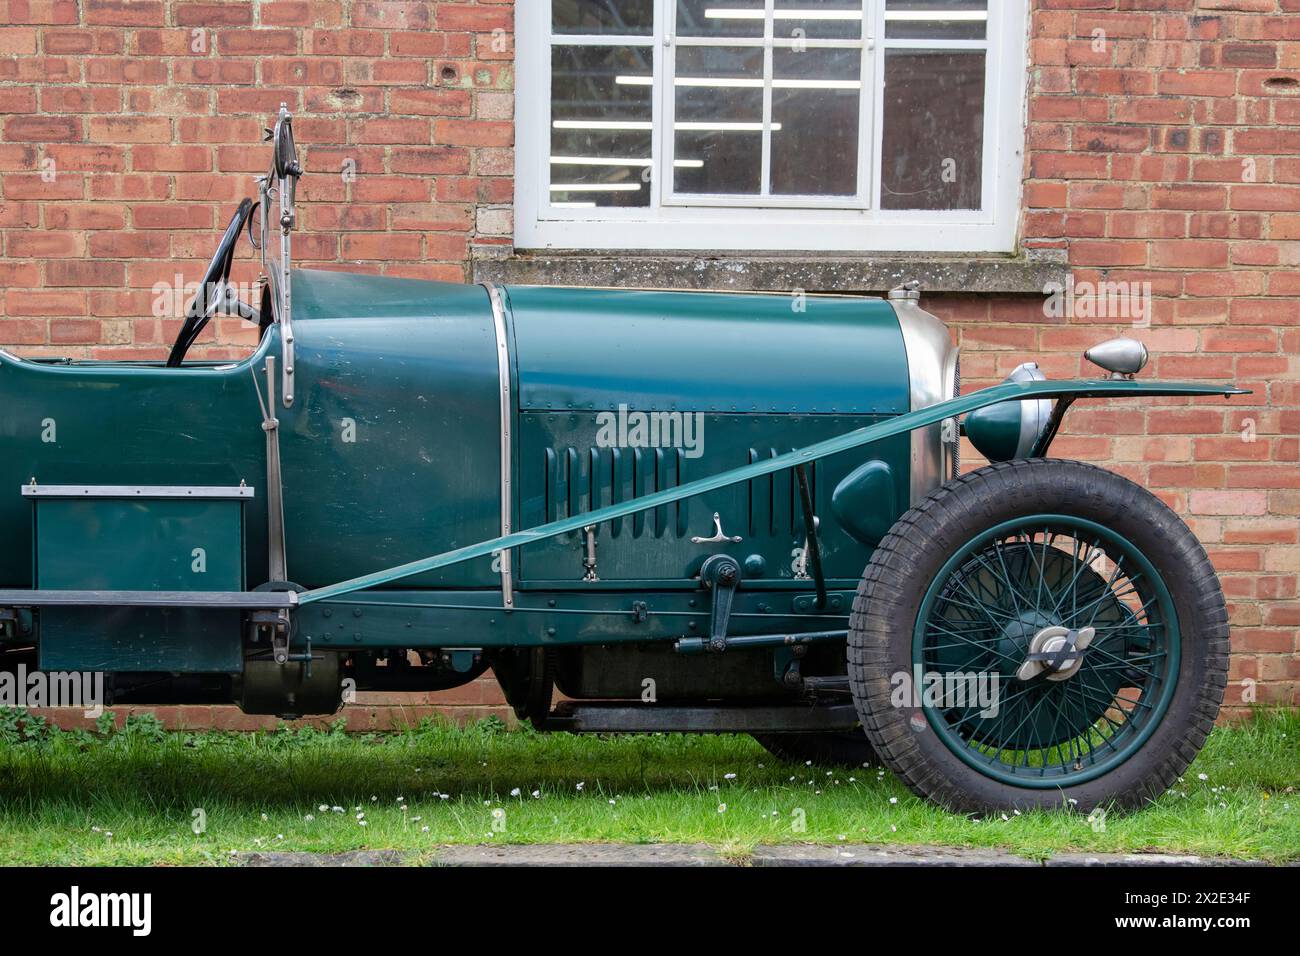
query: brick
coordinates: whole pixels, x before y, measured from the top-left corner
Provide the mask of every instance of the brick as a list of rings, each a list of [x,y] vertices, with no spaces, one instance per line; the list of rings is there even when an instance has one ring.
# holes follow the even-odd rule
[[[1159,267],[1204,268],[1225,268],[1228,263],[1228,247],[1226,243],[1201,240],[1163,240],[1151,243],[1151,265]]]
[[[45,224],[47,228],[61,230],[120,230],[126,227],[126,209],[122,205],[107,203],[60,203],[47,206],[45,213]]]
[[[425,2],[358,2],[353,4],[352,23],[353,27],[393,30],[424,30],[432,26],[431,3]]]
[[[167,63],[160,59],[148,59],[136,57],[115,57],[111,58],[93,58],[85,61],[86,82],[92,83],[122,85],[127,84],[136,84],[148,86],[156,86],[166,84],[168,75]]]
[[[3,0],[0,4],[0,22],[10,25],[33,24],[68,24],[77,22],[79,14],[77,0]]]
[[[1147,260],[1147,247],[1145,243],[1126,241],[1080,241],[1070,245],[1070,261],[1073,266],[1104,266],[1145,265]]]
[[[43,174],[8,173],[0,181],[0,185],[6,200],[38,200],[43,201],[63,199],[82,199],[84,194],[84,177],[77,172],[61,172],[51,181]]]
[[[218,35],[218,48],[220,55],[236,56],[257,55],[292,54],[298,53],[299,39],[298,31],[283,29],[259,29],[255,30],[222,30]]]
[[[432,90],[393,90],[390,103],[393,113],[441,116],[470,116],[473,103],[472,94],[466,90],[430,89]]]
[[[250,2],[232,2],[232,0],[222,0],[222,2],[202,3],[177,3],[174,12],[175,21],[178,26],[204,27],[211,28],[222,26],[251,26],[254,21],[254,5]]]
[[[350,124],[349,139],[355,143],[396,144],[429,144],[432,126],[428,120],[404,119],[372,119],[355,121]]]
[[[172,133],[171,121],[165,117],[106,116],[90,118],[90,140],[99,143],[162,143],[170,141]]]
[[[46,284],[53,287],[66,286],[119,286],[125,281],[125,266],[119,262],[88,260],[63,260],[49,262],[46,269]]]
[[[49,291],[8,289],[5,293],[5,306],[8,316],[45,316],[84,315],[86,311],[86,300],[85,293],[80,291]]]
[[[1157,86],[1160,93],[1166,95],[1184,95],[1206,97],[1233,96],[1236,92],[1236,77],[1228,72],[1202,71],[1188,70],[1190,71],[1164,72],[1159,74]]]
[[[1291,187],[1275,185],[1242,185],[1232,187],[1230,194],[1230,205],[1232,209],[1271,211],[1300,211],[1300,187]]]
[[[141,229],[210,229],[213,225],[212,209],[206,206],[167,203],[163,204],[143,204],[133,208],[133,219],[135,227]]]
[[[141,26],[162,25],[164,21],[164,4],[158,0],[85,0],[85,22],[90,25],[129,26]]]
[[[1202,186],[1175,184],[1176,185],[1154,187],[1151,192],[1152,207],[1159,209],[1178,209],[1193,210],[1222,209],[1226,207],[1228,192],[1223,186]]]
[[[513,15],[510,9],[499,5],[461,4],[442,2],[437,4],[436,23],[437,29],[449,32],[481,32],[490,33],[497,30],[508,32],[513,30]]]
[[[82,137],[82,126],[80,118],[67,116],[26,116],[18,115],[7,118],[4,122],[4,137],[11,142],[24,141],[45,143],[55,141],[79,141]]]
[[[441,119],[435,125],[435,142],[453,145],[476,146],[507,146],[514,144],[514,132],[512,123],[468,120]]]
[[[1218,515],[1262,515],[1266,513],[1266,499],[1263,492],[1244,492],[1235,491],[1192,491],[1189,496],[1189,505],[1192,513]]]
[[[373,260],[412,259],[419,258],[422,252],[419,236],[405,236],[397,234],[364,234],[343,236],[341,252],[344,259],[369,259]]]

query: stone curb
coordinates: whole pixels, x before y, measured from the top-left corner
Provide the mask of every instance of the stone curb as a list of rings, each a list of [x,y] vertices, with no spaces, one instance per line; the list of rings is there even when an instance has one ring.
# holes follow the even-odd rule
[[[643,867],[684,867],[748,865],[758,867],[930,867],[1250,867],[1270,865],[1261,861],[1155,853],[1062,853],[1040,862],[1004,850],[931,846],[845,844],[834,846],[803,844],[758,846],[750,853],[731,857],[706,844],[524,844],[481,846],[443,846],[437,850],[430,863],[436,866],[478,866],[559,867],[588,866]],[[234,855],[231,860],[245,866],[278,866],[335,867],[398,866],[414,862],[410,854],[399,850],[378,850],[328,854],[297,852],[259,852]]]

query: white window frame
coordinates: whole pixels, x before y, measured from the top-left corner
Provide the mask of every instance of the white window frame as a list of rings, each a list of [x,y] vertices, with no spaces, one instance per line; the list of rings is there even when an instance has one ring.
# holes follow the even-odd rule
[[[1015,251],[1023,174],[1028,0],[989,0],[981,210],[881,210],[878,182],[859,183],[875,192],[862,203],[849,196],[830,200],[841,208],[821,208],[827,198],[767,197],[754,207],[757,197],[727,197],[725,206],[715,198],[664,195],[671,149],[664,134],[671,110],[665,64],[675,48],[675,0],[657,0],[655,33],[637,42],[653,47],[654,68],[651,199],[649,207],[577,208],[550,204],[551,117],[550,112],[551,46],[574,41],[626,46],[627,40],[551,35],[551,0],[518,0],[516,9],[516,186],[515,247],[522,250],[685,250],[998,253]],[[980,47],[984,41],[883,39],[885,0],[864,0],[868,14],[863,78],[873,76],[872,89],[864,88],[860,135],[868,145],[863,170],[880,170],[881,144],[874,127],[883,111],[883,48],[935,49]]]

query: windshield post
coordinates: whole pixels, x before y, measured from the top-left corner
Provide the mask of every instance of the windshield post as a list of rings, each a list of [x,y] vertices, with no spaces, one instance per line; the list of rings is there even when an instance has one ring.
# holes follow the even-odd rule
[[[297,159],[292,130],[292,116],[282,102],[274,129],[267,132],[273,145],[272,159],[267,175],[260,179],[260,219],[262,242],[262,264],[269,283],[274,314],[281,327],[283,358],[281,373],[281,403],[287,408],[292,406],[294,399],[294,338],[292,326],[291,273],[291,235],[296,222],[295,198],[297,181],[303,170]],[[272,216],[273,204],[278,206],[278,215]],[[271,235],[271,229],[278,233],[278,242]]]

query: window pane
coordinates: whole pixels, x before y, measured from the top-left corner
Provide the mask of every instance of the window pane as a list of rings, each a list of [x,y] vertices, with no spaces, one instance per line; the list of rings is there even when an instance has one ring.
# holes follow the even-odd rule
[[[645,206],[649,204],[649,177],[645,173],[651,161],[652,85],[652,47],[554,46],[552,52],[551,201],[556,204],[579,204],[585,206]]]
[[[859,108],[861,93],[861,53],[857,50],[808,49],[803,52],[779,49],[773,53],[773,124],[771,156],[772,193],[779,195],[854,195],[858,192]]]
[[[682,36],[699,37],[731,37],[762,38],[765,30],[764,0],[677,0],[677,33]]]
[[[778,0],[774,13],[774,40],[827,39],[858,40],[862,35],[864,14],[862,4],[853,0]]]
[[[648,36],[653,33],[654,0],[552,0],[553,32],[557,34]]]
[[[763,75],[764,54],[762,48],[708,47],[679,47],[675,87],[675,188],[677,192],[699,194],[756,194],[760,192],[762,171]]]
[[[985,39],[987,27],[987,0],[887,0],[885,38],[894,39]]]
[[[882,209],[976,209],[981,208],[985,56],[983,52],[914,51],[886,50],[882,158]]]

